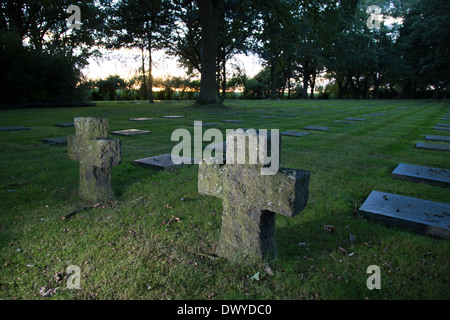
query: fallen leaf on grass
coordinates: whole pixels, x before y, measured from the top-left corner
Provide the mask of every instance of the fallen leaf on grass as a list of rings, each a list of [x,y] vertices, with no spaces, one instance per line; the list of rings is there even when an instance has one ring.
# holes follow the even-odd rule
[[[54,288],[51,288],[47,290],[45,289],[47,288],[43,287],[39,290],[39,294],[43,297],[50,297],[55,294],[58,289],[58,287]]]
[[[347,250],[343,249],[345,248],[339,247],[338,246],[339,251],[340,251],[344,254],[350,257],[351,257],[356,253],[354,252],[348,253]]]
[[[260,280],[259,275],[261,273],[258,272],[249,279],[259,281]]]
[[[264,264],[264,271],[269,275],[274,275],[274,273],[271,269],[268,263],[266,261]]]
[[[177,216],[176,218],[173,214],[172,216],[167,223],[164,223],[168,226],[174,221],[181,222],[181,221]]]

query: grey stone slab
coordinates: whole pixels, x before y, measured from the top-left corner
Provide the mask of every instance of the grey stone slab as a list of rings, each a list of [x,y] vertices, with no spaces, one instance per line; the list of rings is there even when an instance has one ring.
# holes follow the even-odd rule
[[[417,232],[450,239],[450,205],[446,203],[442,203],[426,200],[376,191],[372,191],[370,195],[359,209],[360,213],[385,223],[385,224],[407,228]]]
[[[163,118],[173,119],[184,118],[185,118],[185,116],[177,115],[166,115],[168,116],[163,116]]]
[[[269,118],[267,119],[273,118],[271,119],[275,118],[279,118],[276,116],[260,116],[260,118]]]
[[[416,182],[423,182],[429,184],[441,186],[446,187],[450,187],[450,171],[442,169],[420,166],[405,164],[399,164],[395,170],[390,174],[395,178]]]
[[[244,121],[240,120],[221,120],[222,122],[231,123],[241,123]]]
[[[428,135],[424,138],[427,140],[433,141],[437,141],[450,142],[450,136],[442,136],[432,135]]]
[[[74,127],[74,123],[72,122],[70,123],[57,123],[56,126],[61,127]]]
[[[194,163],[194,158],[182,157],[183,161],[189,163],[174,164],[171,158],[171,154],[163,154],[161,155],[153,156],[151,157],[134,160],[132,164],[136,166],[139,166],[161,170],[169,170],[182,167]]]
[[[441,130],[450,131],[450,128],[448,127],[440,127],[436,126],[438,127],[434,127],[434,130]]]
[[[347,118],[344,120],[353,121],[364,121],[367,119],[361,118]]]
[[[355,122],[352,121],[338,120],[332,121],[335,123],[352,124]]]
[[[431,150],[442,151],[450,151],[450,145],[442,145],[438,144],[424,143],[420,142],[416,144],[416,148],[421,149]]]
[[[217,126],[217,123],[214,123],[202,122],[201,126],[207,127],[216,126]],[[191,126],[200,126],[200,124],[193,123],[191,124],[189,125]]]
[[[288,131],[290,130],[281,132],[281,135],[287,136],[298,137],[302,137],[306,135],[309,135],[310,133],[311,132],[306,132],[292,131]]]
[[[278,116],[285,117],[296,117],[296,115],[290,114],[281,114]]]
[[[450,127],[450,124],[443,124],[439,123],[435,125],[438,127]]]
[[[151,131],[136,129],[129,129],[125,130],[113,131],[112,134],[114,134],[124,136],[131,136],[145,134],[150,133]]]
[[[301,129],[307,130],[320,131],[326,131],[330,129],[329,127],[317,126],[310,125],[312,126],[307,126]]]
[[[30,130],[30,128],[22,126],[13,126],[9,127],[0,127],[0,131],[17,131],[26,130]]]
[[[41,140],[49,144],[56,145],[67,145],[67,137],[65,136],[63,137],[59,137],[47,138]]]
[[[132,118],[129,120],[134,121],[148,121],[156,119],[154,118],[141,117],[139,118]]]
[[[450,121],[450,118],[443,117],[445,118],[441,118],[440,120],[445,121]]]

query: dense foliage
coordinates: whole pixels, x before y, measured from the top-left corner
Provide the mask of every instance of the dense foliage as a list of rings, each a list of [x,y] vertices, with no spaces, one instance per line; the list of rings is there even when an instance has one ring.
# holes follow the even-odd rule
[[[450,30],[450,3],[445,0],[262,0],[185,1],[179,0],[99,0],[79,5],[82,15],[80,29],[67,30],[69,1],[19,1],[11,0],[0,3],[0,65],[3,75],[0,81],[0,104],[79,100],[86,96],[81,69],[87,64],[87,58],[97,53],[97,49],[138,48],[142,53],[142,67],[130,86],[122,84],[107,93],[101,92],[111,79],[91,85],[90,97],[103,100],[117,99],[118,90],[128,90],[121,97],[144,99],[177,98],[191,79],[183,79],[178,87],[161,87],[152,75],[152,51],[164,50],[178,59],[180,66],[186,68],[189,74],[198,72],[201,76],[199,93],[180,96],[198,99],[198,103],[218,103],[225,98],[313,98],[318,90],[321,98],[445,98],[449,85],[449,49],[447,36]],[[237,68],[232,73],[230,60],[239,53],[258,55],[264,63],[265,69],[250,79]],[[318,79],[329,79],[327,88],[318,87]]]

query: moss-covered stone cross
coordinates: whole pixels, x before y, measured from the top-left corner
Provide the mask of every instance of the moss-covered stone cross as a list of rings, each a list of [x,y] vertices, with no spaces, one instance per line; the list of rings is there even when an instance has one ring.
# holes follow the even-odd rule
[[[242,261],[261,260],[267,257],[273,257],[277,252],[275,237],[275,212],[290,217],[296,216],[306,206],[308,198],[308,187],[310,175],[308,171],[291,169],[280,169],[275,175],[261,175],[261,164],[208,164],[203,160],[199,165],[198,180],[198,187],[199,193],[221,198],[223,206],[222,226],[220,238],[216,251],[217,255],[237,262]]]
[[[108,138],[108,123],[107,119],[103,119],[91,117],[78,117],[74,119],[76,134],[68,136],[68,155],[70,159],[79,162],[79,195],[82,199],[91,203],[106,203],[114,198],[111,181],[111,167],[117,165],[121,162],[121,144],[120,140]]]

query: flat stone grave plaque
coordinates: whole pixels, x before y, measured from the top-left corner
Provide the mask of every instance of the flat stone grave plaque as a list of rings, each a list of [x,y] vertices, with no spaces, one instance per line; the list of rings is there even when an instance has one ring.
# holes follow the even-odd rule
[[[307,130],[320,131],[326,131],[330,129],[329,127],[317,126],[307,126],[301,129]]]
[[[433,141],[437,141],[450,142],[450,136],[440,136],[432,135],[428,135],[424,138],[427,140]]]
[[[170,115],[166,116],[163,116],[163,118],[173,119],[184,118],[185,118],[185,116],[177,115]]]
[[[30,130],[30,128],[22,126],[14,126],[10,127],[0,127],[0,131],[17,131],[26,130]]]
[[[124,136],[132,136],[137,135],[150,133],[151,131],[142,130],[138,129],[126,129],[128,130],[113,131],[112,134],[114,134]]]
[[[450,124],[443,124],[439,123],[435,125],[438,127],[450,127]]]
[[[286,136],[298,137],[302,137],[306,135],[309,135],[310,133],[311,132],[307,132],[291,131],[288,130],[286,131],[281,132],[281,135]]]
[[[433,144],[429,143],[424,143],[420,142],[416,144],[416,148],[421,149],[431,150],[442,151],[450,151],[450,146],[448,145]]]
[[[448,117],[444,117],[442,118],[441,119],[441,120],[446,121],[450,121],[450,118]]]
[[[367,119],[359,118],[347,118],[344,120],[353,121],[364,121]]]
[[[222,122],[231,123],[241,123],[244,121],[240,120],[221,120]]]
[[[359,212],[370,217],[390,225],[404,227],[422,233],[446,238],[450,239],[450,206],[449,204],[430,201],[404,196],[376,191],[372,191],[370,195],[359,209]]]
[[[72,122],[70,123],[57,123],[56,126],[61,127],[74,127],[74,123]]]
[[[399,164],[395,170],[390,174],[395,178],[416,182],[422,182],[430,184],[435,185],[446,187],[450,187],[450,171],[442,169],[420,166],[405,164]]]
[[[296,115],[290,114],[281,114],[278,116],[285,117],[296,117]]]
[[[435,128],[434,126],[434,130],[441,130],[450,131],[450,127],[440,127],[436,126]]]
[[[352,121],[338,120],[336,120],[332,122],[336,123],[351,124],[355,122]]]
[[[178,164],[174,164],[171,158],[171,154],[163,154],[161,155],[153,156],[151,157],[134,160],[132,164],[136,166],[140,166],[150,168],[161,170],[168,170],[181,167],[189,165],[185,163]],[[194,160],[193,158],[181,157],[185,162],[188,161],[192,164]]]
[[[143,117],[139,118],[132,118],[129,120],[134,121],[147,121],[156,119],[154,118],[150,118]]]
[[[206,127],[217,126],[217,124],[215,123],[202,122],[202,124],[201,125]],[[200,126],[200,124],[193,123],[191,124],[189,125],[191,126]]]
[[[42,139],[42,141],[52,145],[67,145],[67,137],[65,136],[63,137],[58,137],[48,138]]]
[[[260,118],[279,118],[276,116],[260,116]]]

